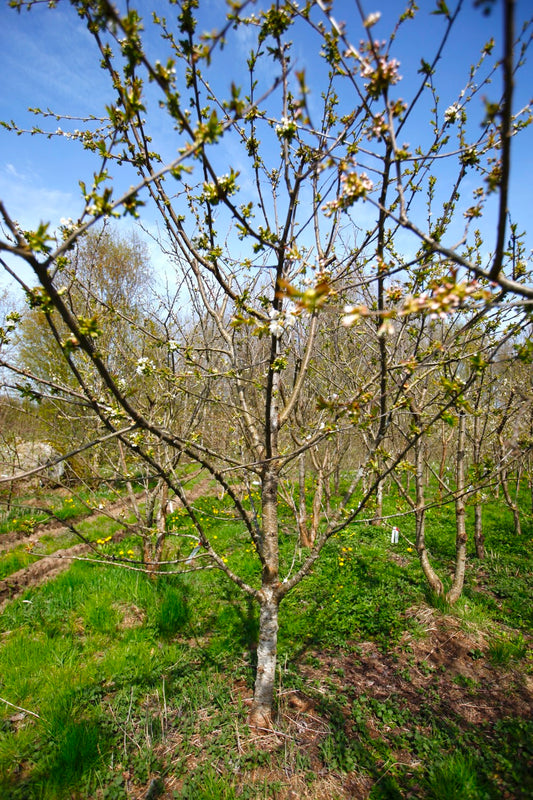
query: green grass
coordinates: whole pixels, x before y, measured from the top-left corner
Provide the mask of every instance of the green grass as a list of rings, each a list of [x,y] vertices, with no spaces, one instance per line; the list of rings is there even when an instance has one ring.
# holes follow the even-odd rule
[[[433,800],[456,800],[460,798],[467,800],[475,800],[480,797],[481,788],[478,782],[476,764],[460,752],[450,754],[440,758],[430,767],[425,783],[427,787],[427,796]]]
[[[117,501],[124,497],[124,487],[116,489],[103,485],[98,490],[80,489],[67,492],[40,489],[25,497],[19,497],[8,514],[3,515],[0,524],[0,538],[3,533],[18,532],[29,534],[33,532],[36,524],[47,521],[50,517],[49,511],[56,518],[61,521],[68,521],[85,517],[94,514],[93,510],[101,503],[105,504]],[[133,489],[141,490],[139,486]]]
[[[413,648],[427,633],[412,609],[424,609],[441,620],[452,619],[465,636],[480,633],[487,644],[473,642],[467,665],[492,670],[493,681],[507,681],[508,693],[522,692],[523,676],[533,670],[530,620],[527,609],[531,599],[531,525],[525,520],[522,540],[508,535],[508,514],[496,503],[486,508],[487,557],[483,563],[470,558],[464,596],[453,610],[439,600],[431,610],[420,566],[406,539],[391,547],[389,529],[357,524],[330,542],[311,573],[280,606],[278,740],[266,746],[250,735],[245,722],[253,684],[258,622],[257,608],[217,571],[209,570],[182,577],[162,576],[155,582],[142,574],[79,562],[48,584],[33,589],[4,609],[0,625],[0,697],[12,704],[0,703],[0,797],[10,800],[119,800],[156,791],[159,779],[173,798],[284,798],[290,788],[303,797],[347,799],[358,780],[367,787],[370,798],[396,798],[498,800],[502,797],[525,797],[533,791],[530,774],[533,729],[524,707],[523,718],[508,712],[470,724],[457,713],[457,699],[448,701],[439,695],[440,677],[447,677],[430,660],[417,657]],[[257,585],[260,569],[242,525],[234,519],[229,503],[204,496],[194,504],[221,552],[235,570]],[[450,509],[430,511],[428,529],[432,558],[441,575],[447,575],[453,554],[454,520]],[[449,677],[448,691],[456,691],[468,707],[483,704],[484,681],[461,669]],[[295,554],[295,539],[288,526],[281,537],[281,561],[289,566]],[[311,703],[308,717],[295,711],[289,700],[298,695]],[[190,521],[179,512],[173,518],[173,528],[191,534]],[[137,547],[133,538],[105,546],[110,553]],[[391,688],[397,680],[405,680],[406,701]],[[401,532],[412,541],[412,521],[402,518]],[[363,681],[378,664],[384,670],[367,685]],[[391,492],[386,501],[392,511],[399,499]],[[103,535],[99,524],[89,536]]]
[[[25,548],[19,547],[5,553],[0,559],[0,579],[5,578],[15,572],[26,567],[37,560],[36,557],[31,555]]]
[[[519,661],[525,657],[528,652],[527,644],[521,633],[517,636],[509,636],[508,634],[502,633],[491,640],[488,647],[488,656],[492,664],[499,666],[507,666],[514,662]]]
[[[0,536],[5,533],[18,532],[25,534],[31,534],[36,524],[46,520],[47,516],[45,513],[36,511],[30,507],[22,505],[14,507],[8,515],[4,518],[0,524]]]

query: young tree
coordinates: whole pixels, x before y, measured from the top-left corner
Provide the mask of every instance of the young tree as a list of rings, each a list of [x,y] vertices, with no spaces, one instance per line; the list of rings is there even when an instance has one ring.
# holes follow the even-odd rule
[[[519,303],[533,299],[523,275],[506,271],[511,260],[505,246],[509,199],[509,166],[512,140],[530,119],[527,112],[515,115],[512,103],[516,69],[515,46],[526,46],[526,33],[513,32],[513,0],[507,0],[502,54],[487,43],[452,105],[442,111],[437,96],[437,68],[446,44],[461,21],[462,1],[451,10],[439,0],[434,10],[442,21],[440,40],[403,97],[399,94],[400,66],[393,53],[398,34],[422,14],[411,1],[385,42],[373,38],[379,15],[367,15],[357,1],[357,45],[350,39],[351,27],[338,22],[332,5],[316,0],[301,8],[291,1],[260,7],[232,4],[214,32],[201,34],[203,6],[195,0],[182,0],[176,18],[154,14],[152,24],[128,4],[119,10],[105,0],[72,1],[73,8],[86,23],[115,94],[101,118],[88,118],[84,131],[68,130],[69,139],[91,151],[97,161],[92,182],[81,183],[85,209],[77,221],[62,226],[59,242],[48,222],[31,231],[21,229],[2,201],[4,267],[56,329],[66,327],[70,335],[57,341],[87,403],[115,439],[134,452],[182,502],[197,532],[199,551],[259,604],[259,641],[251,723],[261,727],[271,723],[275,672],[279,606],[285,596],[308,574],[328,539],[348,525],[383,488],[383,481],[422,436],[420,429],[406,431],[402,447],[388,453],[387,438],[404,405],[403,386],[431,370],[435,351],[406,336],[409,319],[430,314],[444,315],[461,305],[473,315],[489,315],[504,296]],[[128,392],[114,353],[108,351],[99,321],[112,307],[98,296],[99,311],[86,317],[62,292],[62,270],[71,264],[71,248],[101,217],[144,214],[144,204],[156,211],[165,233],[162,245],[175,266],[178,290],[150,332],[113,308],[118,318],[166,357],[159,360],[138,350],[128,366],[140,378]],[[278,515],[280,492],[301,455],[348,430],[360,455],[359,467],[325,515],[318,495],[311,547],[302,549],[289,567],[281,558]],[[228,493],[258,556],[254,581],[237,574],[209,537],[172,466],[182,457],[199,464]],[[316,357],[330,318],[345,305],[342,323],[351,372],[332,368],[327,380],[339,388],[301,409],[319,375]],[[492,256],[480,256],[479,234],[471,230],[473,220],[483,216],[489,194],[497,196],[496,236]],[[432,426],[453,403],[461,406],[464,382],[447,383],[423,424]],[[501,97],[481,110],[476,106],[479,92],[498,71],[504,76]],[[139,175],[135,187],[114,198],[110,180],[125,171]],[[167,121],[179,154],[167,159],[155,140]],[[33,270],[39,288],[29,287],[12,263],[17,257]],[[317,60],[300,70],[294,42],[302,42]],[[245,507],[241,489],[260,484],[260,504]],[[465,209],[459,198],[467,177],[475,187],[473,204]],[[192,410],[193,425],[185,427],[174,409],[180,404]],[[457,215],[467,218],[460,244],[453,246]],[[429,114],[429,131],[422,131],[417,109]],[[422,222],[420,197],[425,196],[431,214]],[[399,144],[408,131],[414,141]]]

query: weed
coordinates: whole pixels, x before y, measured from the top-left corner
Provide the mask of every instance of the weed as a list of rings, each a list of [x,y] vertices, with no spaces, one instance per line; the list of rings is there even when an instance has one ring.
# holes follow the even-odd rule
[[[235,787],[228,780],[223,778],[213,769],[208,766],[203,769],[199,770],[192,776],[186,779],[180,791],[174,793],[174,800],[237,800],[237,797],[243,797],[242,793],[237,796]]]
[[[102,790],[102,800],[128,800],[128,793],[125,785],[125,781],[123,775],[118,775]]]
[[[451,611],[451,607],[446,599],[445,595],[440,595],[436,593],[428,588],[426,591],[427,602],[434,608],[443,614],[449,614]]]
[[[178,585],[174,586],[166,582],[162,584],[161,593],[161,598],[159,607],[155,610],[154,621],[158,631],[164,636],[171,636],[182,630],[189,620],[190,614],[183,588]]]
[[[89,720],[75,720],[71,718],[64,721],[61,726],[61,730],[55,741],[55,746],[50,756],[48,764],[49,775],[60,785],[67,785],[77,782],[82,773],[93,767],[101,760],[104,747],[104,739],[102,735],[102,731],[96,722]]]
[[[460,752],[446,755],[435,763],[428,771],[426,778],[427,796],[433,800],[473,800],[477,800],[480,796],[476,767],[470,759]]]
[[[512,637],[508,635],[497,636],[490,641],[487,652],[488,657],[492,664],[498,666],[507,666],[512,662],[520,660],[526,656],[528,648],[521,634],[516,637]]]
[[[106,634],[112,634],[116,629],[119,617],[117,610],[113,607],[111,597],[109,596],[93,596],[89,598],[81,610],[81,614],[85,622],[89,626],[96,632]]]
[[[348,740],[344,732],[339,731],[329,735],[320,745],[320,753],[325,766],[330,769],[342,772],[349,772],[354,769],[357,763],[357,755],[355,750],[349,745]]]
[[[477,685],[477,681],[470,677],[462,674],[458,674],[451,680],[457,685],[469,689],[474,689]]]
[[[13,573],[26,567],[37,560],[36,557],[31,555],[25,548],[16,548],[3,555],[0,561],[0,579],[7,577]]]

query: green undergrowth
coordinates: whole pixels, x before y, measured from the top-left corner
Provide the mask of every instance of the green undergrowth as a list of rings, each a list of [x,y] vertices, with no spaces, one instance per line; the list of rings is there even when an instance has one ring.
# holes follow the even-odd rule
[[[276,721],[277,738],[260,739],[245,726],[254,677],[258,616],[256,605],[216,570],[203,570],[184,576],[162,576],[154,580],[140,572],[79,562],[52,581],[33,589],[3,609],[0,628],[0,758],[0,797],[10,800],[125,800],[132,797],[198,798],[289,798],[289,790],[303,798],[350,798],[366,792],[369,798],[406,798],[494,800],[531,796],[532,727],[524,700],[524,676],[533,672],[531,640],[531,525],[526,518],[521,540],[511,533],[509,517],[496,502],[487,507],[486,558],[478,562],[470,551],[465,594],[453,610],[440,599],[431,604],[412,545],[413,522],[401,517],[399,544],[390,545],[390,526],[355,524],[328,543],[310,575],[281,603]],[[194,505],[221,556],[253,585],[259,585],[257,556],[227,499],[202,497]],[[435,569],[447,580],[453,555],[454,521],[452,509],[429,511],[428,540]],[[445,625],[444,642],[461,634],[469,643],[464,662],[440,664],[417,654],[416,645]],[[300,553],[282,510],[281,558],[286,574]],[[106,553],[125,554],[132,567],[140,558],[139,543],[132,537],[102,545]],[[505,700],[488,700],[483,694],[487,680],[505,688]],[[172,531],[191,534],[190,521],[178,511],[171,521]],[[457,713],[462,709],[497,709],[480,718]],[[398,510],[399,499],[392,493],[387,497],[388,513]],[[90,536],[101,537],[110,529],[96,526]],[[185,555],[193,549],[193,540],[186,538]]]
[[[18,497],[15,502],[11,504],[10,510],[3,513],[0,519],[0,542],[2,534],[15,532],[29,534],[33,532],[36,525],[52,520],[69,521],[82,519],[97,512],[98,508],[119,501],[125,497],[125,487],[121,484],[116,486],[103,483],[98,489],[81,488],[61,489],[37,489],[31,495]],[[133,488],[136,493],[142,491],[142,486],[134,483]]]

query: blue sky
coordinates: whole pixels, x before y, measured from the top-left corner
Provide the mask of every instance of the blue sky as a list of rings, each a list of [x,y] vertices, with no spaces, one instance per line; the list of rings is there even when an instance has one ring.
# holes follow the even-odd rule
[[[14,120],[22,127],[37,125],[54,132],[60,123],[52,119],[40,119],[27,111],[29,107],[47,108],[73,116],[101,115],[104,105],[113,98],[106,77],[98,65],[99,57],[90,36],[68,3],[62,0],[52,12],[43,5],[17,14],[4,2],[0,7],[0,66],[3,86],[0,98],[0,120]],[[78,179],[90,181],[94,162],[79,146],[60,137],[16,136],[0,128],[0,197],[14,218],[25,228],[32,228],[41,220],[51,221],[54,227],[62,217],[76,217],[81,209]],[[469,66],[476,61],[481,47],[493,35],[496,40],[496,51],[501,53],[501,11],[498,5],[489,18],[473,7],[473,0],[465,0],[461,19],[446,48],[438,73],[441,110],[455,101],[468,73]],[[431,60],[443,27],[443,18],[431,14],[436,0],[418,0],[421,11],[415,22],[401,27],[392,54],[401,62],[402,81],[395,87],[395,96],[409,100],[420,81],[420,59]],[[512,168],[512,202],[518,209],[516,219],[520,229],[527,228],[533,203],[533,128],[522,134],[514,153]],[[320,87],[314,84],[316,42],[307,34],[294,44],[295,69],[305,69],[311,89],[310,108],[318,100]],[[382,11],[382,17],[373,30],[376,39],[388,38],[394,21],[405,5],[399,0],[363,0],[364,13]],[[337,21],[345,23],[348,37],[355,45],[365,35],[355,3],[342,0],[333,4],[333,13]],[[232,47],[242,48],[242,52],[226,51],[218,78],[221,86],[227,87],[232,80],[239,82],[239,75],[233,74],[238,55],[245,56],[247,44],[244,32]],[[529,101],[533,85],[533,61],[529,60],[519,76],[514,106],[515,111]],[[215,27],[224,9],[222,0],[201,0],[202,20],[206,29]],[[155,127],[159,146],[169,159],[176,154],[176,143],[172,131],[159,124]],[[405,129],[405,140],[418,136],[427,125],[422,106]],[[148,3],[143,0],[137,5],[142,15],[167,7],[163,0]],[[519,27],[531,12],[530,0],[518,0]],[[499,80],[484,93],[496,100],[500,91]],[[134,175],[123,175],[124,188],[134,182]],[[149,227],[155,225],[154,219],[148,212],[146,220]],[[239,158],[237,151],[230,151],[230,159]],[[156,52],[158,41],[154,38],[151,42]],[[271,80],[271,72],[266,72],[265,81]],[[161,257],[153,250],[155,262]],[[481,102],[477,114],[482,115]],[[71,127],[79,127],[74,119]]]

